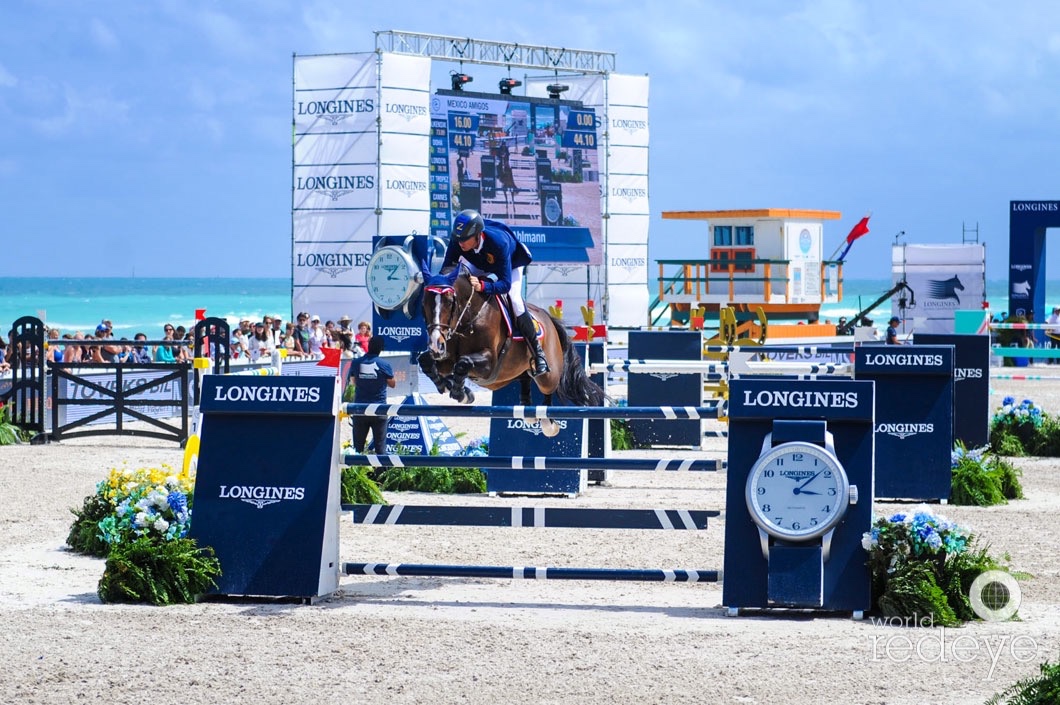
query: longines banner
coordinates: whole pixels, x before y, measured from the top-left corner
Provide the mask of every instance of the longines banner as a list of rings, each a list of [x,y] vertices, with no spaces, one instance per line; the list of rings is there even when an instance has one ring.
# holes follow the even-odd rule
[[[430,62],[429,58],[370,53],[298,57],[294,59],[292,214],[292,253],[293,311],[307,311],[335,320],[345,313],[356,320],[371,319],[371,303],[364,286],[364,267],[371,252],[372,238],[380,234],[426,233],[429,225],[428,165],[427,159],[430,119],[428,106]]]
[[[896,297],[891,298],[891,309],[894,315],[915,320],[914,333],[954,334],[954,312],[958,310],[982,311],[985,298],[985,246],[981,244],[941,245],[925,245],[908,244],[892,246],[892,278],[896,283],[903,278],[915,294],[915,307],[901,311]]]

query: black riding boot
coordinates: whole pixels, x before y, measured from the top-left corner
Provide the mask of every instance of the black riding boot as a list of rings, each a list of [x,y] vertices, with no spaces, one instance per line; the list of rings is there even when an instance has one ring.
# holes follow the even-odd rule
[[[531,354],[534,360],[535,376],[545,374],[550,371],[547,361],[538,342],[536,327],[532,316],[529,311],[525,311],[516,320],[517,325],[525,340],[530,349]]]

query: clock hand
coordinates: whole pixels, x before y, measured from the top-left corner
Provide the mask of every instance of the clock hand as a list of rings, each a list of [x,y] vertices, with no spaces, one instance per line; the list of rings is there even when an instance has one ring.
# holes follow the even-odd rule
[[[793,493],[797,495],[802,494],[815,495],[819,495],[819,492],[802,489],[799,487],[793,488]]]
[[[804,488],[808,486],[811,483],[820,475],[825,471],[821,470],[813,475],[800,485],[795,488],[795,495],[801,492],[805,492]]]
[[[393,275],[399,270],[400,266],[394,265],[396,266],[384,266],[384,268],[388,273],[387,280],[389,281],[398,279]]]

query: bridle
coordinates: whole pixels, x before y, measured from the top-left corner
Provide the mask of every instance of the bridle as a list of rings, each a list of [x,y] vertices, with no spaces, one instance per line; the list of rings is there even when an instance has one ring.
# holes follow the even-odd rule
[[[433,294],[438,297],[434,308],[434,320],[428,323],[427,328],[428,335],[436,331],[441,335],[447,344],[459,328],[462,321],[470,308],[474,295],[473,289],[457,316],[456,312],[459,302],[455,284],[450,284],[427,286],[424,291],[429,294]],[[450,322],[455,314],[457,320],[452,323],[439,321],[443,298],[448,294],[453,294],[454,304],[449,316]]]

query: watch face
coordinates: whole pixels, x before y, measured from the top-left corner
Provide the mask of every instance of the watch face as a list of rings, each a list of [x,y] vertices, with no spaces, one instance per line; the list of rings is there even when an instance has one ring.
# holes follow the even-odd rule
[[[796,441],[782,444],[770,449],[755,462],[749,474],[746,489],[746,499],[751,518],[765,531],[774,537],[796,541],[813,539],[825,533],[839,522],[848,507],[850,491],[848,479],[842,465],[830,451],[816,444]]]
[[[366,268],[366,286],[370,297],[379,307],[387,309],[396,309],[406,302],[412,293],[412,263],[402,250],[392,246],[388,246],[379,249],[372,255]]]

